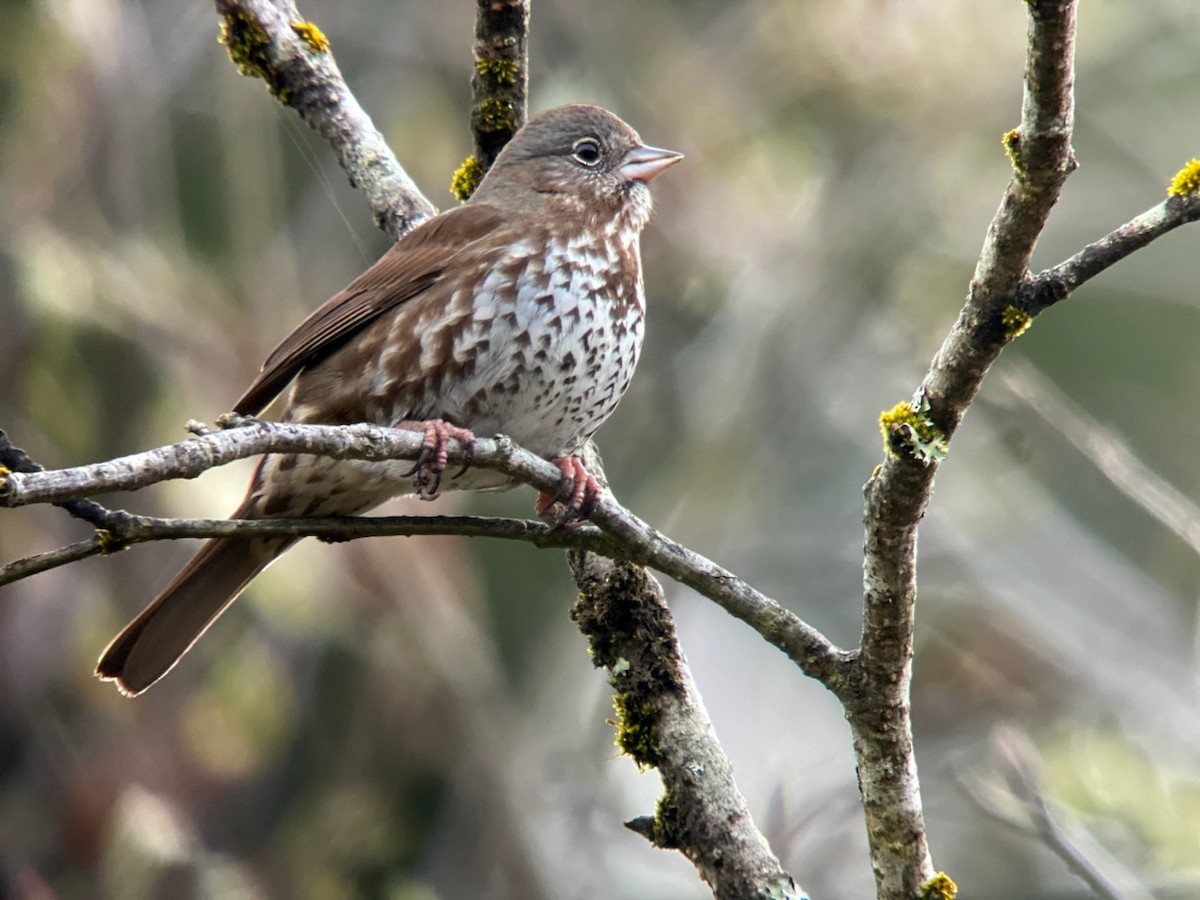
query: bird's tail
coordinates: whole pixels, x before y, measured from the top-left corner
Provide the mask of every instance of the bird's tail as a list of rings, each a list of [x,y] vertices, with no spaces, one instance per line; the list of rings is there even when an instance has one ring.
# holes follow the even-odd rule
[[[105,649],[95,671],[101,679],[114,681],[121,692],[130,696],[139,694],[166,674],[238,596],[251,580],[294,542],[290,537],[215,539],[208,541],[200,551],[126,628]]]

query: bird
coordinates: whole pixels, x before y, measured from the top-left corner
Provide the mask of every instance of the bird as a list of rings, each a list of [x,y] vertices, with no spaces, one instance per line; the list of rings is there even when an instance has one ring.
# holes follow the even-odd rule
[[[552,108],[532,118],[512,136],[467,202],[426,220],[405,234],[374,264],[300,323],[267,358],[260,373],[232,409],[241,416],[258,416],[291,384],[283,422],[335,425],[369,423],[414,430],[424,435],[418,462],[340,460],[297,454],[264,455],[233,519],[359,515],[402,493],[433,500],[443,486],[456,490],[495,490],[512,486],[504,475],[474,468],[442,483],[449,441],[470,445],[476,434],[501,434],[557,465],[564,476],[565,510],[543,493],[535,505],[540,516],[584,515],[603,488],[578,457],[582,447],[614,410],[630,383],[643,343],[645,305],[639,239],[652,211],[649,182],[683,158],[681,153],[649,146],[619,116],[597,106],[575,103]],[[130,697],[142,693],[171,669],[258,574],[296,541],[288,536],[210,539],[194,557],[106,647],[95,672]]]

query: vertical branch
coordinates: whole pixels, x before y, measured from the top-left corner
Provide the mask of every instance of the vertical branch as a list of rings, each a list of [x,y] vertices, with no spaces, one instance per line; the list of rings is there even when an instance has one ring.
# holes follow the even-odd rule
[[[1028,266],[1036,241],[1075,163],[1070,144],[1073,119],[1073,60],[1076,0],[1027,0],[1029,32],[1021,126],[1003,137],[1014,172],[989,228],[963,309],[932,364],[913,402],[900,404],[882,418],[887,456],[865,488],[864,607],[861,643],[847,688],[839,692],[852,730],[878,897],[884,900],[918,897],[937,888],[927,841],[912,739],[910,704],[913,634],[917,591],[916,564],[917,530],[928,504],[939,462],[988,370],[1003,348],[1026,327],[1034,312],[1021,295],[1030,280]]]
[[[472,83],[473,97],[471,115],[471,125],[474,136],[476,158],[485,172],[491,166],[499,152],[521,126],[527,117],[528,68],[528,34],[530,18],[530,0],[477,0],[477,10]]]
[[[470,120],[474,141],[474,151],[455,172],[451,184],[451,191],[461,202],[468,199],[501,150],[526,120],[528,83],[528,36],[530,16],[530,0],[477,0],[477,9],[472,86],[473,95]]]

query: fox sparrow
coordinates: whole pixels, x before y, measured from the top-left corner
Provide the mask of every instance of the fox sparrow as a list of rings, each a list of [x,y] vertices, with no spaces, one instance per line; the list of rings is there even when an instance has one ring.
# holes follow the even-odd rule
[[[618,117],[592,105],[565,105],[531,119],[503,150],[469,201],[407,232],[376,264],[304,320],[268,358],[259,376],[234,407],[239,414],[257,415],[293,380],[284,421],[325,424],[374,423],[423,431],[424,450],[416,468],[400,462],[337,461],[316,456],[277,454],[264,457],[234,518],[356,515],[400,494],[415,493],[432,500],[441,484],[448,439],[470,442],[475,434],[501,433],[559,465],[569,489],[567,505],[578,513],[600,489],[575,455],[612,412],[629,384],[642,344],[644,301],[638,238],[652,210],[648,182],[682,157],[678,153],[649,147]],[[141,693],[169,670],[258,573],[292,544],[294,538],[212,539],[102,654],[96,673],[130,695]],[[509,486],[500,474],[473,469],[445,483],[452,489],[485,490]],[[542,495],[537,510],[546,515],[554,500]]]

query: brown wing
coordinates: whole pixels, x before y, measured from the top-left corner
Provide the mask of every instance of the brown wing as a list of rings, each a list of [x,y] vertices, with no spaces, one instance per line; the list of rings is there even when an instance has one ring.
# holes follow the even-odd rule
[[[462,206],[438,215],[405,235],[369,269],[302,321],[267,358],[259,375],[233,408],[241,415],[258,415],[300,371],[321,359],[382,314],[422,293],[437,281],[463,248],[489,234],[504,222],[504,217],[494,206],[478,204]]]

